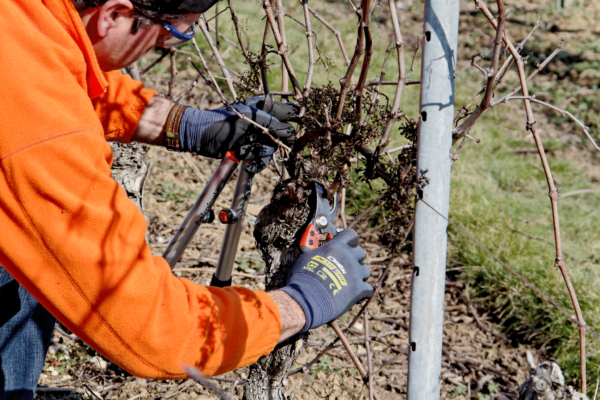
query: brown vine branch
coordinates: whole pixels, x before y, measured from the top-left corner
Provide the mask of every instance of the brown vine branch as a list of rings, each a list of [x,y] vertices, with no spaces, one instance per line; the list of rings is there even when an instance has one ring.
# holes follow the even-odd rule
[[[222,99],[226,99],[225,98],[220,89],[216,81],[205,60],[203,55],[198,46],[195,38],[192,38],[191,42],[199,57],[201,61],[204,68],[211,79],[209,82],[204,76],[200,70],[191,60],[189,57],[188,60],[195,68],[201,75],[207,84],[213,88]]]
[[[267,64],[268,46],[270,35],[270,24],[269,20],[265,20],[265,27],[263,35],[263,39],[261,49],[261,53],[259,61],[260,68],[261,74],[261,78],[263,86],[263,90],[265,94],[269,94],[270,90],[268,80],[268,71]]]
[[[467,120],[453,129],[454,142],[463,136],[466,136],[480,116],[481,117],[488,110],[482,110],[478,107],[473,113],[469,114],[469,110],[471,106],[486,90],[487,86],[484,86],[483,88],[466,106],[462,107],[455,119],[455,125],[457,125],[459,120],[467,116],[468,116]],[[528,82],[547,66],[548,63],[562,50],[564,42],[562,39],[557,47],[542,63],[537,65],[536,69],[527,77],[527,82]],[[504,73],[514,62],[514,58],[511,53],[499,71],[495,88],[496,89],[501,81]],[[521,90],[521,86],[519,85],[499,100],[495,101],[490,108],[490,109],[503,102],[504,99],[512,96]],[[524,39],[519,45],[525,45],[525,40]],[[456,159],[457,157],[458,150],[455,155]]]
[[[497,0],[499,14],[495,25],[496,33],[494,40],[490,70],[486,70],[480,67],[479,68],[487,78],[487,81],[484,90],[483,98],[477,108],[472,112],[464,123],[459,127],[454,129],[453,136],[456,140],[468,134],[476,121],[486,112],[492,108],[492,98],[495,88],[494,84],[499,71],[498,69],[499,61],[502,49],[502,42],[506,37],[504,27],[507,13],[502,0]],[[471,64],[477,67],[475,56]],[[477,8],[477,0],[476,1]]]
[[[540,104],[552,109],[558,112],[564,116],[568,117],[581,127],[583,131],[591,142],[595,149],[600,152],[600,148],[593,138],[589,132],[589,128],[571,113],[569,111],[565,110],[546,102],[536,99],[535,95],[527,97],[523,96],[515,96],[505,97],[498,101],[493,104],[493,106],[512,100],[524,100],[526,99],[532,102]]]
[[[559,195],[554,182],[552,175],[534,117],[527,85],[527,81],[523,59],[510,41],[507,35],[504,35],[504,40],[516,62],[520,81],[527,118],[527,130],[531,131],[536,143],[548,185],[552,211],[556,253],[556,260],[554,265],[560,269],[562,275],[566,285],[578,320],[580,336],[580,354],[581,392],[586,393],[587,386],[586,377],[586,367],[585,334],[586,334],[585,323],[578,300],[563,259],[558,210],[558,200]],[[484,2],[480,0],[475,0],[477,8],[480,9],[495,29],[499,29],[491,13]],[[499,5],[504,1],[498,0]]]
[[[228,4],[231,16],[236,34],[238,40],[239,46],[243,53],[246,60],[249,60],[249,55],[243,44],[240,32],[239,25],[239,20],[231,4],[231,0],[228,0]]]
[[[309,60],[308,61],[308,68],[307,75],[302,96],[302,100],[301,107],[298,117],[303,117],[306,111],[306,106],[308,98],[311,92],[311,87],[314,70],[316,63],[314,57],[313,42],[313,38],[314,34],[311,27],[310,12],[308,4],[308,0],[302,0],[302,4],[304,17],[305,21],[305,32],[307,39]]]
[[[348,228],[350,229],[354,229],[360,220],[370,213],[375,207],[379,205],[382,200],[380,197],[377,201],[372,204],[365,210],[359,215],[355,218]]]
[[[371,0],[362,0],[361,5],[362,13],[359,23],[357,39],[354,53],[346,72],[345,76],[341,80],[341,87],[334,119],[335,123],[340,122],[345,103],[352,81],[352,77],[360,59],[364,53],[364,38],[365,32],[363,28],[363,22],[366,14],[370,9]]]
[[[213,17],[215,21],[215,36],[216,46],[220,51],[220,41],[219,36],[220,38],[218,27],[218,17],[220,14],[219,10],[219,6],[218,2],[215,6],[215,16]]]
[[[278,29],[281,34],[283,46],[288,49],[287,40],[285,29],[283,5],[282,0],[276,0],[277,2],[275,10],[275,18],[277,22]],[[282,88],[281,90],[285,92],[289,91],[289,77],[286,68],[284,64],[282,64]]]
[[[392,148],[384,151],[381,155],[382,156],[386,155],[386,156],[401,150],[412,147],[411,143],[406,145],[404,145]],[[348,161],[351,162],[355,162],[359,160],[363,160],[368,159],[364,156],[358,156],[353,158],[352,158]]]
[[[393,86],[398,85],[398,81],[383,81],[379,82],[379,79],[374,79],[366,84],[366,86],[373,86],[377,85],[386,86]],[[406,80],[405,86],[420,84],[420,80]]]
[[[348,66],[350,65],[350,60],[345,49],[342,36],[340,31],[336,29],[316,11],[312,7],[308,6],[309,12],[314,15],[317,20],[319,21],[329,30],[336,36],[337,40],[345,60],[345,65]],[[299,0],[302,5],[303,0]]]
[[[206,39],[208,43],[211,48],[225,78],[227,85],[233,96],[234,101],[237,100],[237,95],[235,90],[233,86],[233,79],[230,74],[228,68],[226,68],[223,60],[217,45],[215,45],[209,32],[208,31],[207,26],[202,16],[198,19],[198,24]]]
[[[283,37],[278,28],[275,19],[275,15],[270,0],[263,0],[263,7],[267,16],[267,18],[277,44],[280,55],[286,68],[293,86],[296,100],[300,101],[302,97],[302,93],[289,58],[287,48],[284,44]]]
[[[167,48],[163,50],[162,54],[149,65],[143,69],[140,73],[140,75],[144,75],[146,73],[153,67],[165,58],[170,53],[170,49],[168,48]]]
[[[386,123],[385,131],[381,138],[377,147],[377,153],[381,153],[388,143],[393,125],[399,117],[398,112],[402,96],[403,90],[406,85],[406,81],[407,77],[404,56],[404,47],[395,4],[395,0],[388,0],[388,5],[392,19],[392,23],[394,31],[395,44],[399,71],[397,85],[391,109],[391,113]]]
[[[362,95],[370,65],[373,52],[373,44],[370,26],[370,16],[371,8],[367,9],[363,9],[363,15],[361,19],[360,24],[364,32],[365,44],[365,48],[364,50],[365,54],[358,81],[354,91],[356,100],[355,101],[354,110],[357,121],[360,121],[362,109]]]
[[[558,198],[560,199],[571,196],[583,194],[596,193],[600,193],[600,189],[580,189],[582,190],[577,190],[570,192],[565,193],[561,193],[560,197]]]
[[[175,53],[174,49],[170,49],[170,77],[168,85],[168,91],[167,98],[171,100],[174,94],[174,87],[176,83],[175,81],[178,74],[178,71],[176,66]]]

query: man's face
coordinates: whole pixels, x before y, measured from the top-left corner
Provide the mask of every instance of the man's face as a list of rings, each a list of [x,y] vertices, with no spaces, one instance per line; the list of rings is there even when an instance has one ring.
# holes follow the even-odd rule
[[[117,70],[128,66],[139,59],[164,38],[171,35],[160,23],[154,23],[146,27],[138,29],[136,33],[131,33],[135,18],[132,4],[127,0],[109,0],[102,6],[89,13],[82,14],[82,19],[92,42],[100,67],[104,71]],[[201,14],[185,14],[182,19],[171,24],[181,32],[186,32],[193,23],[198,20]]]
[[[131,33],[131,28],[134,22],[134,18],[130,18],[128,22],[124,24],[122,29],[114,39],[113,46],[106,52],[102,53],[102,62],[99,64],[104,71],[120,69],[132,64],[146,54],[158,43],[170,35],[160,23],[155,23],[149,26],[140,29],[134,34]],[[198,20],[201,14],[186,14],[182,20],[172,24],[177,29],[181,32],[186,32],[194,22]]]

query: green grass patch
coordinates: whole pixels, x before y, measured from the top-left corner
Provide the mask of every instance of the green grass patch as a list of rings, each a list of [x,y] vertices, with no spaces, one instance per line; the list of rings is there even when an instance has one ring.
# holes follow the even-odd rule
[[[537,154],[524,155],[513,152],[514,148],[523,146],[523,142],[515,138],[515,133],[523,130],[502,116],[510,110],[497,110],[496,115],[489,113],[480,120],[473,135],[483,140],[479,145],[469,144],[461,154],[461,160],[453,165],[450,216],[455,222],[570,312],[574,313],[562,276],[554,264],[555,253],[553,245],[527,237],[523,233],[553,242],[552,218],[546,180]],[[503,329],[521,342],[530,342],[534,347],[547,346],[564,369],[566,378],[571,381],[579,375],[579,338],[576,326],[558,310],[527,287],[456,229],[449,227],[449,270],[460,271],[460,278],[472,282],[479,305],[502,323]],[[571,256],[564,257],[587,323],[597,331],[600,327],[598,294],[595,289],[599,281],[598,260],[597,256],[600,244],[600,195],[571,196],[558,201],[564,251]],[[550,155],[549,160],[557,187],[562,187],[562,193],[593,187],[586,174],[585,167],[573,161]],[[588,381],[593,383],[598,377],[600,341],[588,334]],[[551,142],[549,147],[562,147]]]

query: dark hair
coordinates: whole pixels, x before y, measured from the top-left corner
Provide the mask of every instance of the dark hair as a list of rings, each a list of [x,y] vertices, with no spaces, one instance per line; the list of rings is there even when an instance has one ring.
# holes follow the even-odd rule
[[[164,0],[131,0],[134,7],[133,12],[136,18],[132,26],[132,33],[135,34],[138,30],[149,26],[159,21],[166,21],[171,23],[176,22],[183,17],[184,13],[179,13],[156,11],[157,7],[160,7],[161,3],[164,4]],[[71,0],[79,13],[80,13],[87,9],[101,6],[108,0]],[[143,13],[138,10],[143,10]]]

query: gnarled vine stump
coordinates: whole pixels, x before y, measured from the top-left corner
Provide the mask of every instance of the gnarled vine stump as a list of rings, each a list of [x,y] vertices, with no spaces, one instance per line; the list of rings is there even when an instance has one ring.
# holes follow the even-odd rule
[[[271,290],[285,286],[288,272],[300,252],[297,244],[301,228],[305,225],[310,214],[310,210],[307,201],[310,192],[298,187],[294,183],[287,181],[277,187],[271,203],[259,213],[254,233],[258,250],[266,263],[266,290]],[[305,335],[297,335],[280,345],[270,354],[259,359],[255,364],[250,367],[243,398],[247,400],[287,400],[291,398],[285,391],[288,371],[301,350]]]

